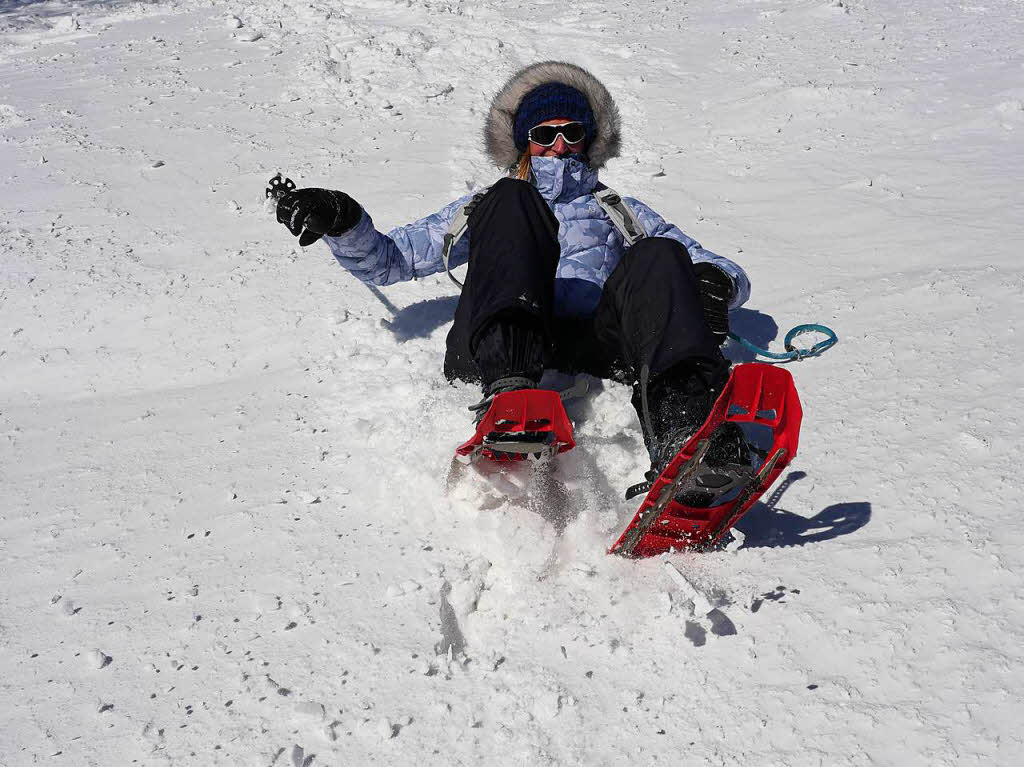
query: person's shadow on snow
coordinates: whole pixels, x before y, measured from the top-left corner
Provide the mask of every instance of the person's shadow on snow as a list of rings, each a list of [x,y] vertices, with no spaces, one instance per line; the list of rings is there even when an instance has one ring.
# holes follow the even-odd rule
[[[396,311],[392,317],[384,324],[394,335],[399,344],[415,338],[426,338],[438,328],[452,321],[459,298],[457,295],[448,295],[417,302]]]
[[[872,512],[871,504],[867,502],[850,502],[835,504],[824,509],[812,517],[805,517],[777,507],[778,501],[792,483],[807,476],[805,472],[798,471],[789,473],[783,482],[772,492],[767,501],[757,503],[736,523],[735,528],[744,535],[743,548],[794,546],[821,542],[852,533],[866,525],[870,520]]]

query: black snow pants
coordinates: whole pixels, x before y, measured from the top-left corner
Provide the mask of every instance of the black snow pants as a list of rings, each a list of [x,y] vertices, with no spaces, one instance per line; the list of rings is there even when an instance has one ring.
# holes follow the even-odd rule
[[[683,244],[669,238],[644,238],[629,248],[606,282],[594,315],[582,319],[554,316],[554,277],[560,254],[557,219],[538,191],[528,182],[507,178],[496,183],[476,206],[469,217],[470,249],[468,272],[449,335],[444,370],[446,378],[487,383],[513,374],[538,381],[545,367],[634,383],[640,380],[644,366],[652,379],[678,366],[694,365],[708,369],[728,368],[705,319],[691,259]]]

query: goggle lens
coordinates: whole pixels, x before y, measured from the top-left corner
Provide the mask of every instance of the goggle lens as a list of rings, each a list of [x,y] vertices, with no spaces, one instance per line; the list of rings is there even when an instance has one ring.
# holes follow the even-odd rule
[[[574,144],[582,142],[585,138],[586,134],[585,126],[579,122],[571,122],[561,125],[538,125],[529,130],[529,140],[537,145],[547,147],[552,146],[556,141],[559,134],[567,144]]]

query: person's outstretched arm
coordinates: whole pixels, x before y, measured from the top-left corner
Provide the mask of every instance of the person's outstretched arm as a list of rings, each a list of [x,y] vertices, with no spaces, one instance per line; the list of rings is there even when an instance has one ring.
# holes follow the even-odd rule
[[[333,190],[309,188],[295,190],[284,195],[278,202],[277,219],[299,238],[299,244],[305,246],[322,238],[341,266],[365,283],[382,286],[435,273],[443,269],[442,248],[444,237],[456,213],[473,195],[468,195],[451,203],[441,210],[407,225],[398,227],[385,234],[377,231],[369,214],[346,193]],[[468,232],[454,248],[449,261],[452,268],[468,261]]]

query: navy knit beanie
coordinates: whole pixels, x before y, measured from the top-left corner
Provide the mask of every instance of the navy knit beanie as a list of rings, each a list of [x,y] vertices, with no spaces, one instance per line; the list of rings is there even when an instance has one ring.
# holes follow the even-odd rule
[[[585,147],[589,145],[595,136],[596,130],[594,115],[586,96],[576,88],[557,82],[549,82],[534,88],[522,100],[515,114],[514,125],[514,140],[517,148],[521,151],[525,151],[529,140],[528,134],[530,129],[541,123],[552,119],[565,118],[582,123],[586,129]]]

